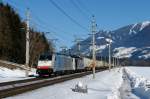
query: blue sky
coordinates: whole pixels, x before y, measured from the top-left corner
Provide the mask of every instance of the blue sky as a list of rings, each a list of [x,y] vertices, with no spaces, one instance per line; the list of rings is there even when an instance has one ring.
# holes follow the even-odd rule
[[[20,15],[23,21],[24,19],[25,21],[25,13],[27,8],[30,8],[31,18],[31,23],[30,21],[31,26],[35,28],[37,30],[43,32],[50,32],[47,36],[47,38],[51,39],[56,38],[59,40],[56,42],[57,49],[61,46],[66,46],[70,47],[74,42],[73,42],[76,37],[82,38],[86,38],[90,32],[90,20],[93,13],[96,17],[96,21],[98,25],[97,30],[102,30],[100,29],[109,30],[114,30],[120,27],[130,24],[145,21],[150,20],[150,8],[149,3],[150,5],[150,0],[52,0],[60,7],[70,16],[76,21],[80,24],[88,30],[86,30],[77,25],[71,21],[50,2],[50,0],[2,0],[6,3],[7,2],[13,6]]]

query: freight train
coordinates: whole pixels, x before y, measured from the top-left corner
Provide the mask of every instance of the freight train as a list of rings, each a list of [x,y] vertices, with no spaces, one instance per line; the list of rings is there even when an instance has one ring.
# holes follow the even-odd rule
[[[55,75],[69,74],[72,73],[80,72],[92,70],[92,64],[91,66],[92,61],[93,60],[87,57],[82,57],[74,55],[70,56],[70,55],[59,54],[57,53],[53,54],[45,53],[43,54],[41,54],[38,61],[37,72],[38,75],[41,76],[51,76],[52,74]],[[108,68],[107,66],[103,66],[103,62],[101,61],[96,60],[96,69],[104,69]]]

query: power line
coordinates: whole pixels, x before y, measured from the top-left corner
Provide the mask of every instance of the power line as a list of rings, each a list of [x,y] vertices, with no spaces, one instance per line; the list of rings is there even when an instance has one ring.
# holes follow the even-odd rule
[[[55,35],[55,37],[61,39],[64,43],[65,39],[64,39],[60,36],[57,35],[57,32],[54,31],[49,29],[49,28],[46,27],[40,24],[39,24],[32,20],[32,24],[33,23],[38,26],[43,28],[48,31],[52,31],[49,33],[54,34],[55,33],[54,37]],[[67,41],[67,40],[66,39],[66,41]],[[61,41],[61,43],[62,43],[62,42]]]
[[[46,23],[47,24],[47,21],[44,20],[41,20],[41,18],[38,17],[37,14],[31,10],[32,13],[33,15],[32,16],[35,17],[35,19],[37,19],[38,22],[40,23],[43,23],[44,27],[47,27]],[[51,27],[51,29],[53,28],[54,29],[60,32],[65,34],[69,34],[70,35],[70,33],[66,31],[63,30],[62,28],[59,27],[59,28],[52,25],[50,25],[50,27],[48,27],[49,28]],[[29,6],[28,4],[27,6]],[[44,18],[43,18],[44,19]],[[49,25],[49,24],[48,24]],[[88,30],[88,29],[87,30]],[[85,35],[84,36],[85,36]]]
[[[41,21],[40,18],[35,15],[35,13],[33,13],[33,12],[30,8],[30,16],[32,12],[32,16],[34,16],[34,19],[33,17],[31,21],[30,19],[30,25],[32,25],[32,28],[36,27],[34,28],[36,28],[37,25],[38,27],[39,29],[39,27],[44,29],[44,30],[53,32],[53,34],[55,33],[55,35],[52,36],[54,36],[60,39],[58,41],[61,45],[65,45],[64,44],[63,42],[67,42],[67,40],[62,38],[62,37],[57,35],[58,33],[54,31],[48,27],[46,26],[48,25],[44,25],[46,24],[45,21]],[[18,4],[17,3],[13,1],[9,1],[11,5],[11,7],[12,5],[15,10],[21,10],[19,11],[24,12],[24,10],[23,9],[19,9],[18,6]],[[56,26],[55,29],[55,30],[60,30],[58,28],[56,29]],[[42,22],[43,24],[41,24]],[[26,8],[27,8],[27,7],[26,6]],[[27,20],[26,19],[26,21],[27,21]],[[65,31],[65,33],[66,33],[66,32]],[[61,40],[61,41],[60,42],[60,40]],[[30,27],[31,27],[31,26],[30,26]]]
[[[34,19],[36,19],[39,23],[43,23],[44,26],[47,27],[46,23],[47,25],[47,22],[43,20],[42,20],[32,11],[31,10],[33,17],[34,15]],[[61,29],[59,28],[61,27],[58,28],[54,26],[51,25],[49,26],[60,32],[63,32],[64,34],[68,33],[66,34],[71,34]],[[48,28],[49,28],[49,27],[48,26]]]
[[[53,5],[62,13],[71,21],[78,26],[83,29],[87,31],[89,30],[83,26],[79,23],[73,18],[69,15],[59,6],[52,0],[49,0],[49,2]]]
[[[76,47],[77,45],[77,50],[76,51],[79,56],[81,55],[81,42],[83,39],[75,37],[75,40],[74,40]]]
[[[62,38],[64,37],[59,36],[57,32],[51,29],[50,29],[44,25],[40,24],[39,24],[35,21],[32,19],[32,23],[33,23],[37,26],[44,28],[44,30],[48,31],[49,33],[49,30],[51,34],[57,38],[59,38],[59,40],[61,40],[60,42],[63,46],[63,43],[61,42],[69,42],[65,39]]]
[[[32,18],[34,24],[35,24],[40,27],[44,28],[45,30],[50,31],[56,34],[59,34],[57,32],[52,29],[49,28],[51,27],[47,27],[46,22],[41,20],[35,13],[34,14],[32,10],[31,9],[32,15],[33,17],[34,15],[34,19]],[[69,33],[62,30],[59,29],[61,28],[57,28],[53,26],[53,29],[54,27],[56,31],[57,30],[61,32],[62,34],[62,31],[65,35],[66,33],[69,34]],[[61,40],[61,41],[65,41],[62,37],[57,35],[57,38],[58,36]],[[39,23],[44,23],[42,24]],[[63,42],[59,42],[61,43]]]
[[[84,6],[86,5],[81,1],[83,0],[77,0],[75,1],[79,4],[77,5],[81,5],[82,9],[83,7],[84,9],[89,15],[93,15],[93,13],[86,7],[88,6]]]
[[[84,12],[76,2],[75,1],[77,0],[73,1],[75,0],[70,0],[70,1],[73,5],[74,7],[78,9],[81,14],[85,16],[85,18],[89,20],[90,19],[86,16],[89,16],[85,13]]]
[[[34,21],[35,19],[34,24],[35,24],[39,26],[40,27],[44,28],[44,29],[52,31],[53,30],[48,27],[46,27],[48,26],[44,24],[48,24],[47,23],[39,18],[35,13],[36,12],[33,12],[30,8],[30,13],[31,11],[30,15],[32,12],[32,17],[34,17]],[[13,7],[14,8],[17,10],[21,10],[19,11],[24,12],[23,10],[18,8],[17,6],[18,4],[17,3],[13,1],[8,1],[12,4],[14,4]],[[66,33],[69,34],[68,32],[61,30],[59,30],[61,29],[54,26],[49,26],[52,27],[56,30],[64,33],[65,35]],[[39,23],[44,23],[42,25]],[[33,19],[32,18],[32,20],[33,20]],[[38,23],[37,24],[37,22],[38,22]]]
[[[57,38],[58,40],[57,41],[62,45],[66,44],[63,42],[69,42],[67,40],[62,38],[61,36],[57,35],[57,33],[55,31],[51,30],[50,30],[42,25],[35,22],[34,20],[34,23],[32,19],[32,23],[33,23],[37,26],[38,24],[38,26],[43,28],[48,31],[52,31],[50,32],[51,36],[52,36],[56,36],[52,38]],[[45,33],[45,32],[44,31],[44,33]],[[55,34],[56,35],[54,35],[54,34]],[[56,43],[57,43],[57,42],[56,41]]]
[[[63,39],[62,38],[63,37],[59,36],[56,34],[59,34],[57,32],[52,29],[51,30],[48,26],[47,28],[47,25],[43,24],[39,24],[40,23],[42,23],[42,20],[41,22],[40,20],[37,16],[36,18],[33,19],[32,17],[32,22],[36,25],[43,28],[44,30],[52,32],[54,34],[55,32],[55,36],[56,35],[58,36],[57,37],[61,38],[62,39],[60,40],[66,41]],[[57,29],[59,28],[55,29],[55,30],[59,30]],[[43,20],[43,22],[43,23],[45,22]],[[64,34],[66,33],[65,31]],[[32,13],[33,13],[33,12],[32,11]],[[34,15],[35,17],[35,14]]]
[[[35,23],[40,27],[44,28],[44,29],[52,31],[52,29],[50,29],[50,27],[51,27],[58,31],[62,33],[63,32],[65,34],[71,34],[61,29],[51,25],[52,26],[48,27],[46,24],[48,23],[42,20],[37,16],[35,12],[33,12],[34,11],[30,9],[31,14],[32,13],[32,17],[34,17],[32,20],[34,19],[35,20],[34,23]],[[13,1],[9,1],[12,3],[10,4],[15,4],[14,8],[18,10],[21,10],[21,12],[24,12],[23,9],[18,9],[17,7],[17,3]],[[30,6],[28,5],[27,5],[28,7]],[[42,22],[42,26],[41,24]]]

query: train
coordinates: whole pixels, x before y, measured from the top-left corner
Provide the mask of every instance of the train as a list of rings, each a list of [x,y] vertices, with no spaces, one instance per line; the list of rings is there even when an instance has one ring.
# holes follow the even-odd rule
[[[83,72],[92,70],[92,62],[93,62],[91,58],[87,57],[82,57],[75,55],[68,55],[57,53],[53,54],[47,53],[43,53],[45,54],[41,54],[39,58],[36,72],[39,76],[44,76],[59,75],[75,73],[79,72]],[[96,62],[96,67],[94,68],[99,69],[105,69],[109,67],[107,66],[103,66],[103,61],[98,60],[94,61]]]

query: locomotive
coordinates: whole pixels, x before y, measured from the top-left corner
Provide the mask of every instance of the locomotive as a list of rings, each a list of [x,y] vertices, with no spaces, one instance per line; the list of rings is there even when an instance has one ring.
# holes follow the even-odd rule
[[[75,55],[69,56],[71,55],[66,55],[58,53],[53,54],[47,53],[43,53],[45,54],[41,54],[38,61],[37,72],[38,75],[41,76],[48,75],[46,76],[56,75],[69,74],[79,72],[87,71],[92,70],[92,68],[90,64],[92,63],[92,59],[91,59],[87,57],[82,57]],[[107,68],[107,66],[103,66],[103,62],[102,61],[96,60],[96,69],[102,69]]]

